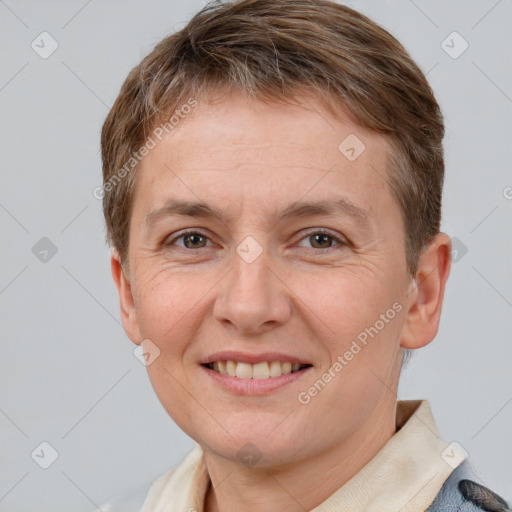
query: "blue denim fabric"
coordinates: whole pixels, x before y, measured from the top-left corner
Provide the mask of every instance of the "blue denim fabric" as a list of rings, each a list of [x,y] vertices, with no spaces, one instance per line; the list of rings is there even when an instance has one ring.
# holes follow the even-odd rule
[[[478,479],[473,472],[467,460],[465,460],[462,464],[455,469],[445,483],[434,501],[427,510],[426,512],[504,512],[510,509],[504,500],[498,496],[494,498],[492,493],[487,489],[478,483]],[[475,491],[482,490],[485,495],[485,499],[475,499],[474,496],[480,494],[477,492],[468,493],[466,490],[464,497],[464,489],[473,488]],[[471,481],[465,486],[461,486],[460,482],[466,480]]]

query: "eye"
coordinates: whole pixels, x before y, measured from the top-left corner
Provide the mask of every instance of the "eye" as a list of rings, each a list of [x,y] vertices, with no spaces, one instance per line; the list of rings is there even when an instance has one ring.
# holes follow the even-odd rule
[[[176,237],[171,240],[164,242],[164,245],[167,246],[177,245],[186,249],[194,249],[203,248],[207,246],[207,242],[210,239],[205,235],[196,231],[187,231]],[[180,240],[183,240],[183,245],[175,243]]]
[[[303,241],[309,244],[309,248],[326,250],[340,246],[341,248],[350,245],[346,240],[323,229],[317,229],[304,235],[299,245],[304,247]],[[177,246],[186,249],[199,249],[211,246],[211,241],[208,236],[198,231],[186,231],[163,243],[164,246]],[[180,243],[176,242],[183,241]]]
[[[311,232],[301,239],[306,241],[315,249],[328,249],[333,248],[337,246],[347,246],[348,244],[346,241],[339,237],[334,235],[327,231],[322,229],[318,229]]]

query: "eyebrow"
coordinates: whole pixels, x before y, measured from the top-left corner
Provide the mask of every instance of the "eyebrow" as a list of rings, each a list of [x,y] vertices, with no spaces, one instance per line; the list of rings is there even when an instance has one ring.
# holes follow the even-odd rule
[[[279,214],[273,214],[280,220],[287,220],[317,215],[335,215],[340,213],[350,217],[356,221],[363,227],[367,228],[371,225],[369,213],[346,198],[342,197],[338,197],[332,199],[314,202],[308,201],[297,201],[292,203]],[[231,216],[227,216],[215,207],[202,202],[171,199],[162,207],[154,210],[148,213],[145,218],[146,225],[150,226],[160,220],[167,217],[176,215],[197,218],[216,218],[221,220],[225,219],[229,221],[233,220]]]

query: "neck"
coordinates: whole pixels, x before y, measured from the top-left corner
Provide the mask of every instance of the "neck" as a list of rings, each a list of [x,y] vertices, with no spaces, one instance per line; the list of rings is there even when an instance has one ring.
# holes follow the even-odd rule
[[[324,501],[364,467],[382,448],[395,433],[396,401],[383,407],[377,407],[358,430],[335,446],[331,446],[323,452],[297,462],[266,468],[247,468],[234,461],[219,457],[211,452],[204,451],[205,461],[211,481],[206,494],[204,512],[261,512],[271,510],[286,510],[292,512],[302,512],[313,509]]]

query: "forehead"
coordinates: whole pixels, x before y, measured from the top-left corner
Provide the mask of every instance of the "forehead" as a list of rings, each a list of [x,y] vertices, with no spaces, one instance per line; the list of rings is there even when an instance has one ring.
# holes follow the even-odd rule
[[[229,97],[217,102],[201,101],[187,114],[182,116],[172,130],[159,141],[155,137],[156,145],[142,160],[139,166],[134,202],[148,208],[163,207],[170,193],[188,200],[214,201],[218,205],[232,208],[248,201],[257,201],[260,208],[282,202],[284,207],[303,196],[310,200],[317,200],[336,192],[355,195],[371,210],[375,208],[375,195],[389,194],[386,183],[387,142],[382,136],[360,126],[342,110],[337,118],[332,117],[314,96],[299,97],[302,106],[286,104],[269,104],[232,93]]]

